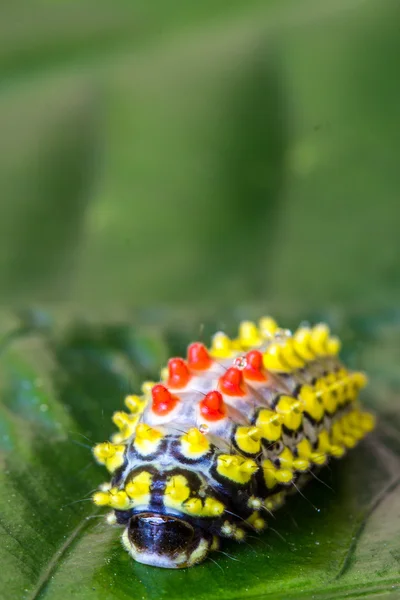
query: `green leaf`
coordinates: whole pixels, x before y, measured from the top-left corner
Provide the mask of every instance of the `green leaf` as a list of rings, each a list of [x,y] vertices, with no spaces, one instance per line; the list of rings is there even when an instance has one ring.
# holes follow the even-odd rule
[[[143,374],[155,377],[169,353],[165,340],[173,341],[173,352],[182,350],[200,321],[187,321],[185,329],[172,325],[177,317],[163,318],[167,327],[139,328],[127,319],[98,323],[93,317],[65,325],[65,318],[45,319],[43,313],[24,313],[21,322],[4,319],[2,354],[0,358],[1,407],[0,448],[0,523],[2,542],[0,548],[2,597],[7,600],[16,598],[60,600],[70,597],[101,600],[180,598],[196,599],[258,597],[273,599],[323,599],[380,597],[395,598],[399,591],[400,522],[398,518],[400,453],[398,404],[394,404],[378,377],[381,370],[370,356],[378,344],[385,382],[398,366],[391,356],[392,347],[400,338],[400,327],[393,315],[349,319],[341,323],[350,362],[361,364],[373,373],[372,396],[365,399],[379,412],[379,429],[344,459],[324,470],[301,494],[293,497],[269,522],[269,531],[242,544],[228,543],[207,562],[187,570],[169,571],[134,563],[120,545],[120,530],[108,526],[89,498],[91,492],[108,475],[93,462],[90,449],[93,444],[106,438],[112,430],[110,415],[121,407],[125,393],[138,389]],[[390,381],[392,393],[399,387]],[[233,320],[225,314],[229,326]]]
[[[189,2],[81,0],[34,3],[27,0],[0,3],[0,184],[3,199],[0,223],[0,285],[3,300],[19,305],[57,298],[90,307],[90,315],[71,320],[69,308],[52,318],[43,310],[20,311],[18,316],[0,313],[0,596],[8,600],[63,600],[74,594],[78,599],[239,598],[398,598],[399,592],[399,361],[399,310],[362,313],[362,306],[397,306],[400,284],[398,274],[399,148],[398,5],[388,0],[304,0],[209,0]],[[112,412],[121,408],[123,396],[157,374],[169,355],[181,354],[192,339],[207,340],[216,329],[232,330],[239,318],[256,318],[266,307],[286,312],[288,326],[306,318],[328,318],[345,341],[344,356],[349,365],[367,370],[372,378],[364,402],[379,413],[379,429],[355,451],[329,469],[269,521],[270,532],[244,545],[229,544],[212,561],[183,572],[164,571],[135,564],[121,548],[119,532],[106,525],[90,501],[90,493],[108,476],[92,460],[91,447],[110,436]],[[174,313],[159,306],[172,300],[191,305]],[[149,308],[139,313],[118,308],[145,305]],[[94,314],[104,304],[108,316]],[[331,306],[318,316],[309,311]]]

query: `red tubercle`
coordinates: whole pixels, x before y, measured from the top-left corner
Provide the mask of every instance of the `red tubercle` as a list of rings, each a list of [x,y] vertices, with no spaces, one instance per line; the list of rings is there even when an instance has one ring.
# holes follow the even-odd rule
[[[202,370],[206,370],[210,367],[213,362],[205,346],[202,343],[196,342],[189,345],[187,353],[188,365],[190,369],[202,371]]]
[[[246,393],[243,382],[243,376],[242,371],[235,367],[231,367],[226,371],[224,375],[220,377],[219,382],[219,387],[222,392],[223,393],[230,396],[244,396]]]
[[[164,386],[160,384],[153,386],[151,391],[152,397],[152,409],[154,413],[160,416],[168,414],[175,407],[179,400],[178,397],[170,393],[168,389]]]
[[[262,382],[267,380],[267,378],[263,372],[263,360],[262,353],[257,350],[250,350],[246,355],[246,365],[243,371],[244,378],[249,380]]]
[[[168,371],[169,375],[167,383],[169,387],[177,389],[184,388],[190,380],[191,376],[187,365],[185,361],[181,358],[171,358],[168,363]]]
[[[206,395],[203,400],[199,403],[201,415],[208,421],[216,421],[220,420],[224,418],[226,414],[226,409],[224,401],[222,396],[220,392],[213,390]]]

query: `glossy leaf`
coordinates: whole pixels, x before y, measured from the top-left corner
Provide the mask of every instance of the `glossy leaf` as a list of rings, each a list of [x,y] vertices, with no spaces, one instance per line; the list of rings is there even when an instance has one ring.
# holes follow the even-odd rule
[[[93,463],[90,450],[93,443],[105,439],[113,429],[110,418],[113,411],[121,407],[124,394],[139,388],[142,368],[154,377],[168,354],[166,328],[146,332],[125,321],[101,324],[81,319],[73,326],[59,326],[57,317],[51,327],[40,327],[43,319],[25,318],[5,335],[0,364],[2,406],[1,411],[0,453],[2,465],[0,503],[2,543],[0,547],[2,596],[7,600],[12,598],[61,600],[70,597],[101,600],[180,598],[183,594],[189,599],[260,597],[273,599],[370,597],[390,592],[399,593],[398,563],[399,549],[399,479],[400,457],[398,406],[373,382],[374,397],[365,399],[380,412],[380,425],[377,431],[346,458],[327,469],[304,490],[304,496],[297,494],[269,522],[269,530],[265,535],[250,537],[247,544],[228,543],[205,564],[183,571],[163,570],[134,563],[121,547],[119,530],[108,526],[89,500],[90,493],[107,475]],[[385,349],[386,327],[377,320],[369,331],[359,319],[348,322],[342,331],[358,331],[356,340],[348,339],[345,349],[357,361],[373,371],[368,356],[378,342],[387,372],[396,368]],[[175,350],[183,352],[188,335],[175,329]],[[399,340],[400,331],[392,323],[390,340]]]

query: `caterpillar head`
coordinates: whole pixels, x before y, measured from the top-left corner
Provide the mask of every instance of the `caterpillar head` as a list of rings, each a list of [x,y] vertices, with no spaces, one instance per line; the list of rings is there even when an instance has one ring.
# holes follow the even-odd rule
[[[200,528],[194,526],[178,517],[148,512],[144,512],[132,516],[123,535],[123,544],[134,559],[139,562],[154,566],[168,568],[182,568],[191,566],[202,561],[207,555],[212,543],[211,536],[207,536]]]

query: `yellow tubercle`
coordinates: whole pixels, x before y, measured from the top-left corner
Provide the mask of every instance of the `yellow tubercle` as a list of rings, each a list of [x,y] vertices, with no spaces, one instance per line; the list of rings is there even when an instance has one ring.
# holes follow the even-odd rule
[[[240,342],[241,341],[237,338],[231,340],[231,347],[232,351],[236,352],[239,351],[243,351],[244,348]]]
[[[329,328],[325,323],[321,323],[311,328],[311,334],[310,343],[311,349],[315,354],[319,356],[325,356],[328,352],[328,343],[330,332]]]
[[[376,419],[374,415],[370,413],[364,412],[365,413],[361,413],[361,420],[360,418],[362,428],[366,433],[372,431],[375,427],[376,423]]]
[[[343,457],[346,452],[346,450],[345,446],[336,444],[331,444],[330,449],[330,455],[336,458],[340,458]]]
[[[246,519],[246,522],[257,531],[261,531],[266,528],[267,525],[265,519],[261,518],[258,511],[254,511],[250,517]]]
[[[310,461],[304,458],[295,458],[293,454],[290,449],[287,447],[283,449],[283,450],[279,456],[278,456],[281,468],[281,469],[293,471],[294,470],[303,472],[308,470],[310,467]]]
[[[311,465],[309,460],[307,460],[303,458],[295,458],[293,461],[293,468],[297,471],[304,472],[309,470]]]
[[[259,413],[256,422],[256,426],[260,429],[262,437],[268,441],[272,442],[276,441],[280,439],[282,434],[282,423],[284,419],[282,415],[278,414],[274,411],[267,409],[262,409]]]
[[[333,423],[331,430],[331,439],[333,443],[339,445],[343,444],[343,440],[344,434],[342,430],[341,425],[339,421],[337,421]]]
[[[304,438],[296,445],[297,453],[300,458],[306,460],[310,459],[313,451],[312,445],[308,439]]]
[[[343,445],[335,444],[331,444],[331,437],[329,432],[325,430],[320,432],[318,436],[318,443],[317,447],[318,453],[328,454],[337,458],[342,457],[345,452],[345,448]]]
[[[248,427],[243,426],[239,426],[236,430],[235,435],[235,440],[240,450],[246,453],[251,454],[258,454],[261,449],[261,440],[262,434],[261,430],[257,427],[252,426]]]
[[[316,396],[322,400],[323,406],[326,411],[331,414],[335,413],[337,409],[339,393],[338,388],[338,383],[335,375],[332,374],[325,377],[319,378],[316,382],[314,386]]]
[[[116,450],[115,446],[109,442],[103,442],[105,443],[98,444],[93,448],[93,452],[95,457],[100,464],[105,464],[105,460],[111,457],[115,454]]]
[[[271,343],[267,348],[263,355],[263,364],[265,368],[270,371],[277,372],[287,373],[292,371],[292,368],[287,364],[283,361],[281,352],[282,347],[279,343]]]
[[[360,426],[361,413],[359,409],[355,408],[356,409],[352,410],[345,415],[343,416],[342,421],[344,428],[344,429],[359,428]]]
[[[278,456],[281,468],[288,469],[292,469],[294,457],[292,451],[287,447],[286,446]]]
[[[311,453],[310,459],[313,463],[319,466],[325,465],[327,461],[328,458],[326,453],[324,452],[316,451]]]
[[[240,466],[240,470],[246,477],[249,476],[251,477],[258,469],[258,467],[254,460],[248,459],[244,459]]]
[[[338,406],[342,406],[350,400],[353,401],[357,399],[358,391],[358,387],[354,380],[354,376],[358,376],[360,374],[349,374],[347,370],[343,368],[336,373],[332,373],[322,378],[318,379],[315,385],[316,394],[321,397],[326,410],[332,414],[337,410]]]
[[[223,504],[217,500],[208,496],[205,500],[201,516],[210,517],[217,517],[224,513],[225,508]]]
[[[326,346],[327,354],[334,356],[339,354],[341,349],[341,341],[335,336],[330,336],[326,342]]]
[[[293,369],[299,369],[305,366],[305,360],[297,353],[295,345],[293,338],[288,337],[284,343],[281,347],[281,355],[283,362]]]
[[[340,420],[334,423],[332,427],[331,436],[333,443],[339,445],[343,445],[348,448],[353,448],[357,442],[356,438],[344,431],[343,427],[342,418]]]
[[[361,372],[355,372],[351,374],[351,378],[354,385],[356,386],[357,390],[359,390],[363,388],[367,385],[368,381],[368,378],[365,373]]]
[[[210,355],[214,358],[228,358],[232,357],[233,353],[232,341],[226,334],[222,332],[218,332],[213,336],[212,340],[212,344],[210,350]]]
[[[284,484],[290,483],[293,479],[294,476],[293,471],[286,469],[280,469],[276,471],[275,476],[276,480],[280,483],[286,483]]]
[[[125,445],[121,444],[114,444],[109,442],[105,442],[94,446],[93,453],[96,459],[100,464],[104,464],[109,471],[112,472],[114,471],[122,465],[124,461],[124,457]]]
[[[129,415],[123,411],[119,411],[113,414],[112,419],[114,423],[120,431],[120,433],[113,436],[113,443],[119,443],[131,437],[134,433],[141,414],[134,415],[136,414]]]
[[[164,383],[168,381],[169,375],[169,371],[168,367],[163,367],[160,372],[160,381]]]
[[[300,401],[291,396],[282,395],[279,400],[276,406],[276,410],[282,417],[282,422],[287,428],[291,430],[295,430],[299,429],[302,423],[303,416],[302,411],[302,405]]]
[[[112,488],[109,492],[110,498],[110,506],[115,509],[120,510],[127,510],[131,505],[130,499],[124,490],[120,490],[117,488]]]
[[[249,482],[252,476],[258,469],[256,462],[250,459],[244,459],[243,457],[236,455],[223,455],[218,455],[217,464],[217,472],[221,475],[234,482],[241,484],[245,484]]]
[[[270,512],[275,510],[282,506],[285,500],[285,493],[283,492],[279,492],[271,495],[266,498],[263,504],[266,510]]]
[[[270,317],[266,316],[267,317],[262,317],[259,321],[259,330],[262,337],[266,340],[270,340],[274,335],[278,328],[278,325],[274,319]]]
[[[93,496],[93,501],[96,505],[101,506],[109,506],[117,510],[126,510],[131,507],[131,503],[125,491],[115,487],[106,492],[96,492]]]
[[[336,374],[336,383],[331,385],[331,391],[336,390],[337,402],[338,406],[342,406],[348,401],[349,397],[349,390],[351,378],[349,373],[346,368],[341,368]]]
[[[192,497],[185,501],[183,505],[182,504],[182,508],[186,513],[197,516],[201,516],[202,510],[202,504],[201,499],[196,497]]]
[[[325,323],[321,323],[312,328],[308,327],[301,327],[293,334],[293,346],[295,351],[300,357],[306,361],[313,361],[318,356],[330,355],[335,356],[340,352],[341,346],[340,340],[334,336],[330,336],[330,332],[328,327]]]
[[[130,411],[133,415],[139,415],[143,412],[145,408],[147,403],[146,399],[143,398],[137,395],[128,395],[125,399],[125,405]]]
[[[234,536],[235,540],[239,541],[239,542],[244,540],[246,536],[246,534],[244,530],[242,528],[236,527],[233,533],[233,538]]]
[[[196,428],[191,428],[180,438],[181,446],[181,451],[184,456],[188,458],[195,459],[199,458],[208,452],[210,448],[210,444],[207,439],[205,435]]]
[[[161,440],[164,436],[162,432],[143,423],[139,423],[136,429],[136,433],[134,442],[134,446],[139,453],[143,455],[149,455],[155,452],[159,445]]]
[[[329,434],[326,430],[319,432],[318,439],[318,450],[322,452],[325,452],[330,453],[331,443],[329,435]]]
[[[152,474],[146,471],[142,471],[126,484],[125,489],[126,493],[133,502],[135,506],[142,505],[147,505],[150,500],[150,491],[152,480]]]
[[[356,409],[350,412],[342,417],[341,422],[342,429],[345,433],[350,435],[356,439],[357,441],[363,438],[366,435],[361,426],[361,415],[360,411]]]
[[[141,389],[142,393],[146,396],[150,396],[152,388],[156,385],[157,385],[156,382],[148,381],[144,381],[142,384]]]
[[[322,398],[317,394],[316,394],[311,386],[307,385],[303,385],[299,391],[298,398],[302,404],[304,412],[308,413],[311,417],[317,421],[321,421],[324,415],[324,406]]]
[[[343,366],[341,366],[336,372],[337,381],[345,378],[348,377],[349,373],[347,369]]]
[[[264,530],[267,526],[267,524],[265,520],[260,517],[256,519],[255,519],[253,523],[253,527],[258,531],[260,531]]]
[[[355,447],[357,443],[357,439],[354,437],[350,435],[345,434],[343,437],[343,442],[346,447],[350,449],[354,448]]]
[[[277,483],[282,483],[286,484],[292,482],[294,474],[292,470],[286,469],[280,469],[275,466],[269,459],[263,461],[262,466],[263,470],[264,478],[266,485],[269,489],[273,489]]]
[[[286,446],[282,451],[279,456],[279,460],[281,467],[285,468],[286,469],[291,469],[292,467],[294,457],[292,451]]]
[[[92,498],[94,503],[98,506],[109,506],[109,493],[107,492],[99,491],[94,494]]]
[[[301,356],[304,360],[308,361],[312,361],[316,358],[316,354],[313,350],[311,346],[311,329],[307,327],[301,327],[293,334],[293,340],[294,348],[299,356]]]
[[[250,321],[242,321],[239,326],[238,340],[240,344],[241,348],[245,350],[259,346],[262,344],[263,340],[257,327],[255,323]]]
[[[164,506],[175,509],[190,515],[201,517],[215,517],[219,516],[224,512],[225,508],[223,504],[214,498],[208,497],[202,502],[201,498],[197,497],[190,497],[191,492],[189,483],[183,475],[174,475],[168,480],[164,495]]]
[[[182,505],[189,497],[191,490],[188,482],[186,478],[182,475],[175,475],[170,477],[167,483],[164,494],[164,502],[165,506],[171,508],[175,509],[180,510],[182,509]]]

